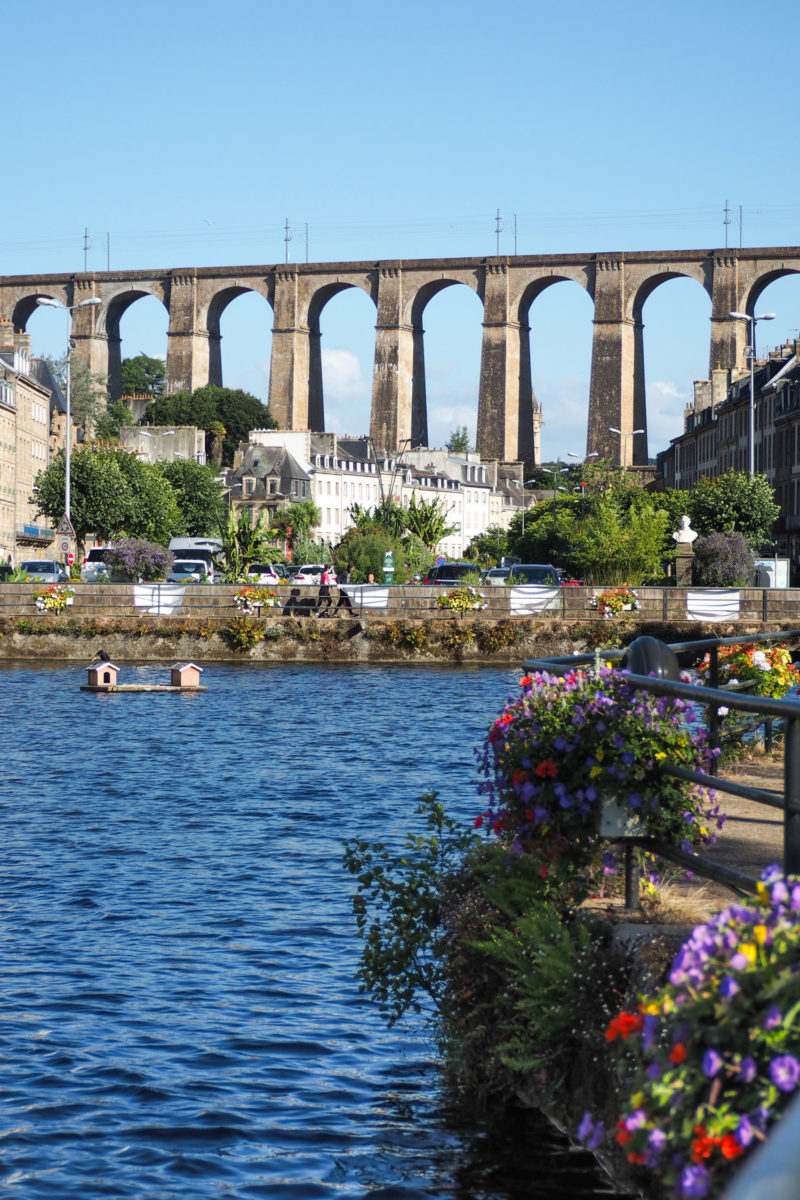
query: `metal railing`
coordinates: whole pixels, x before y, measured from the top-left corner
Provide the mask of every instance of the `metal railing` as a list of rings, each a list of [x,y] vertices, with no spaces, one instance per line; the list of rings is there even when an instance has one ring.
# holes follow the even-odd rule
[[[727,687],[704,686],[630,673],[627,677],[632,686],[655,694],[682,699],[706,708],[706,721],[712,746],[720,746],[720,707],[753,714],[767,722],[784,721],[783,791],[775,791],[748,786],[719,776],[667,764],[660,767],[665,775],[740,797],[783,812],[783,836],[784,870],[790,874],[800,874],[800,704],[797,699],[777,699],[747,695]],[[757,880],[737,870],[654,838],[636,838],[626,841],[625,894],[626,907],[635,907],[638,900],[638,872],[635,868],[634,846],[643,848],[740,893],[757,893]],[[718,679],[718,651],[720,647],[780,642],[800,638],[800,629],[765,634],[716,639],[712,638],[669,644],[674,653],[709,653],[709,677],[715,684]],[[597,670],[602,660],[620,662],[626,653],[623,648],[584,655],[526,660],[525,669],[559,675],[570,673],[577,666],[592,666]]]

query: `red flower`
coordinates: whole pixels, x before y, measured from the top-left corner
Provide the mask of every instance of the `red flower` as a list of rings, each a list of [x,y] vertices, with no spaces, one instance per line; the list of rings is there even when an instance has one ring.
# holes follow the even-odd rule
[[[709,1136],[701,1125],[694,1130],[698,1135],[691,1143],[692,1155],[692,1159],[695,1163],[699,1163],[704,1159],[709,1158],[715,1147],[721,1143],[722,1138]]]
[[[721,1139],[720,1148],[723,1156],[728,1159],[733,1159],[744,1153],[744,1148],[741,1144],[736,1136],[732,1134],[727,1134]]]
[[[627,1156],[629,1162],[636,1165],[644,1165],[646,1161],[646,1155],[640,1152],[630,1152]]]
[[[633,1131],[629,1130],[625,1127],[623,1122],[620,1123],[616,1137],[617,1143],[621,1146],[625,1146],[634,1136]]]
[[[681,1063],[686,1060],[687,1055],[686,1048],[682,1042],[677,1042],[673,1047],[669,1055],[669,1058],[672,1063],[676,1065]]]
[[[507,711],[503,713],[500,719],[501,724],[505,726],[511,724],[514,719],[513,714]]]
[[[478,829],[482,828],[484,819],[483,815],[480,815],[475,818],[474,824],[474,828]]]
[[[519,681],[520,686],[525,687],[530,686],[532,682],[532,677],[529,675],[524,675]]]
[[[557,765],[551,760],[545,760],[536,766],[535,771],[536,775],[541,778],[554,777],[557,775],[558,771]]]
[[[643,1015],[639,1013],[627,1012],[623,1011],[611,1020],[606,1030],[605,1037],[608,1042],[614,1041],[618,1037],[625,1041],[633,1033],[640,1031],[643,1025]]]

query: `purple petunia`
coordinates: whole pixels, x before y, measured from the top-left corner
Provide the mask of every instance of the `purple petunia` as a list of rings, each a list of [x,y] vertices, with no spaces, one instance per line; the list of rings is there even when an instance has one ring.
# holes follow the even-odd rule
[[[797,1086],[800,1075],[800,1063],[794,1055],[779,1055],[771,1061],[769,1068],[770,1078],[777,1088],[784,1092],[793,1091]]]
[[[719,1053],[711,1047],[704,1054],[702,1062],[702,1072],[709,1078],[715,1077],[719,1072],[723,1065],[723,1060]]]
[[[692,1165],[684,1168],[680,1178],[681,1196],[688,1200],[701,1200],[708,1195],[709,1187],[709,1173],[706,1168],[701,1165]]]

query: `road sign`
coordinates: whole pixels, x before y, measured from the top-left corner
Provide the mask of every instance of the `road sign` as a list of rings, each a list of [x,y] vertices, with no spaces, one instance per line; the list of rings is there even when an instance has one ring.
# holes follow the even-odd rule
[[[74,556],[71,552],[67,554],[67,562],[69,566],[73,565],[74,561]]]
[[[445,557],[440,555],[436,560],[436,565],[439,566],[444,565],[446,561]]]
[[[65,558],[70,555],[71,543],[69,537],[59,537],[59,552],[60,556]]]
[[[76,536],[74,528],[66,512],[62,517],[57,528],[56,533],[59,535],[68,535],[73,538]]]

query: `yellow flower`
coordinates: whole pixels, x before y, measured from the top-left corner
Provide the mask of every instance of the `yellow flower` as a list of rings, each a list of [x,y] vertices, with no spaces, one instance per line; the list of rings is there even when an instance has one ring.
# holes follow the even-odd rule
[[[602,768],[596,765],[591,768],[589,773],[591,778],[595,778],[599,773],[600,775]]]
[[[758,881],[757,886],[757,896],[758,902],[767,905],[771,903],[771,897],[765,885],[762,881]]]
[[[766,943],[768,936],[768,928],[764,925],[759,925],[754,927],[753,934],[757,944],[762,946]]]
[[[751,964],[755,963],[757,952],[756,946],[752,943],[745,943],[738,947],[739,952],[745,956]]]
[[[663,760],[667,758],[666,752],[658,752],[654,755],[656,760]]]

